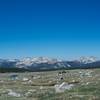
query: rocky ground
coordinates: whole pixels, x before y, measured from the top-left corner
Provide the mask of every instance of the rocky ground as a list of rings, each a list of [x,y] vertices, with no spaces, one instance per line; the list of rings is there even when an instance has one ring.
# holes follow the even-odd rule
[[[76,70],[64,70],[54,71],[38,72],[34,72],[16,73],[0,73],[0,100],[100,100],[100,69],[80,69]]]

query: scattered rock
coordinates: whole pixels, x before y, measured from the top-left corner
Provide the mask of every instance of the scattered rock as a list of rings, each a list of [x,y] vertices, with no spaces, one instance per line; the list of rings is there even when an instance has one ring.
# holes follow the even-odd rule
[[[21,97],[21,94],[19,93],[17,93],[11,90],[9,90],[8,95],[10,96],[17,97]]]
[[[69,90],[75,85],[73,84],[69,84],[65,82],[61,83],[63,84],[57,85],[59,84],[55,85],[55,89],[57,93],[62,92],[66,91],[64,90]]]

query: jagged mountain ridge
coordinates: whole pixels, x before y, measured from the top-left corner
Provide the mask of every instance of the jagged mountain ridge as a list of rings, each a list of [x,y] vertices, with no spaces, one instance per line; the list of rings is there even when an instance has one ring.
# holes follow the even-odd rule
[[[36,71],[41,70],[50,70],[61,69],[66,68],[64,69],[79,68],[89,68],[100,67],[100,61],[96,59],[97,58],[92,56],[90,57],[82,57],[78,60],[70,61],[60,60],[52,58],[44,57],[35,57],[31,58],[29,57],[21,59],[0,59],[0,68],[19,68],[19,69],[21,68],[33,71],[38,70]]]

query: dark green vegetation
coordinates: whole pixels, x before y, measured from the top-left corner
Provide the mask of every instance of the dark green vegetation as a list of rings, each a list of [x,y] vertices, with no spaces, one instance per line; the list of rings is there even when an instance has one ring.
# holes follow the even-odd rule
[[[100,100],[100,69],[78,69],[74,70],[64,70],[52,71],[38,72],[34,72],[16,73],[0,73],[0,100]],[[74,84],[74,87],[69,90],[66,89],[64,92],[58,93],[55,90],[55,89],[54,85],[58,83],[59,84],[63,83],[61,82],[72,83]],[[9,90],[11,90],[15,93],[20,94],[18,97],[10,95],[7,94],[9,94]],[[13,75],[17,75],[16,74],[18,75],[18,79],[14,79],[14,80],[9,76]],[[63,80],[58,80],[59,78],[58,74],[62,75],[61,74],[63,75]],[[25,78],[29,79],[27,80],[23,79]]]
[[[13,72],[23,72],[28,71],[28,70],[21,68],[12,68],[14,67],[10,68],[1,67],[0,69],[0,73]]]
[[[98,68],[99,70],[100,67],[74,67],[66,68],[62,68],[48,69],[37,69],[39,68],[35,69],[37,68],[31,69],[20,68],[14,67],[0,67],[0,73],[9,73],[13,72],[11,73],[15,72],[17,73],[21,72],[19,73],[24,72],[39,72],[48,71],[52,71],[63,70],[61,71],[66,70],[71,70],[84,69],[94,69]]]

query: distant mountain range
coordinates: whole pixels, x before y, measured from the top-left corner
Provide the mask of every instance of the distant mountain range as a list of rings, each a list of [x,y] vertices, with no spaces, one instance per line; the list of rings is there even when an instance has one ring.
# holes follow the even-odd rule
[[[10,71],[8,72],[13,71],[36,71],[51,70],[65,69],[69,69],[84,68],[99,68],[100,66],[100,60],[97,60],[97,58],[92,56],[90,57],[82,57],[78,60],[68,61],[64,60],[60,60],[52,58],[42,57],[35,57],[31,58],[29,57],[22,59],[0,59],[0,70],[1,72]]]

